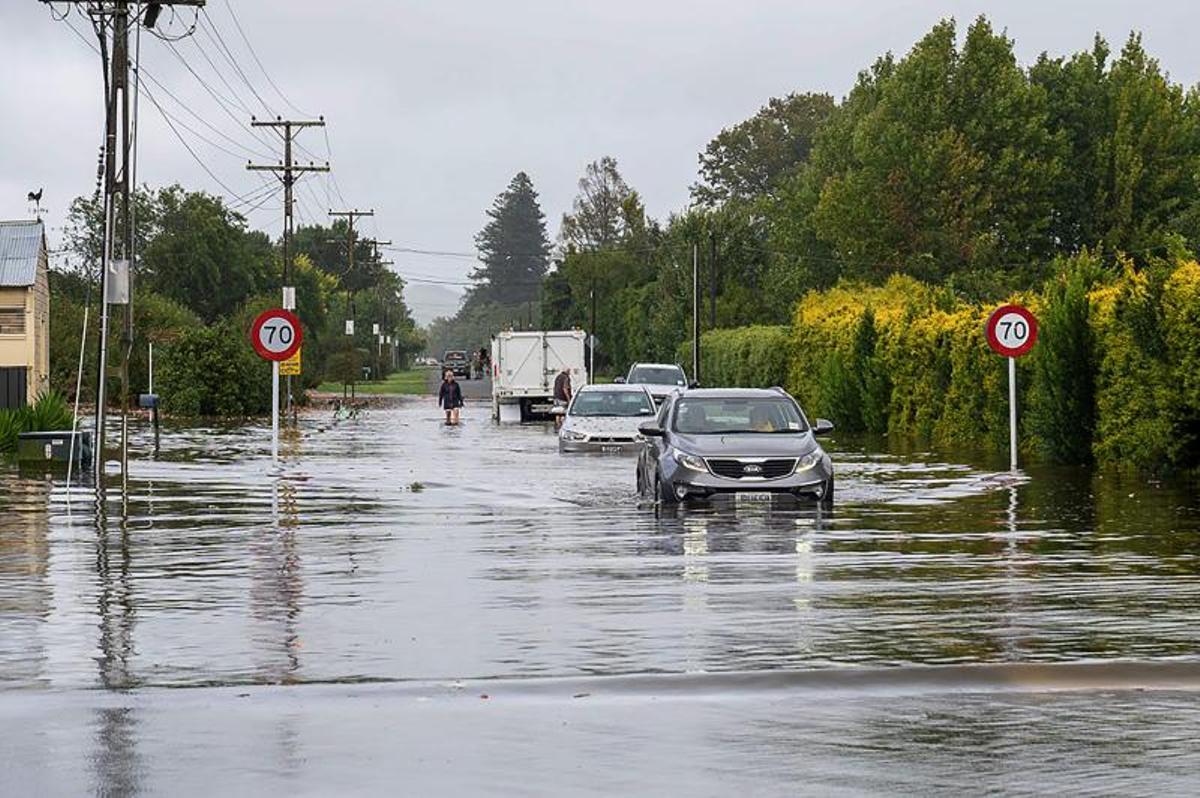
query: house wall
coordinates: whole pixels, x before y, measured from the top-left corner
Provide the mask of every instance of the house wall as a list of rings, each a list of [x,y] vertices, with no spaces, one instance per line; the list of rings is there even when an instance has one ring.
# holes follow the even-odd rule
[[[37,278],[28,298],[27,317],[27,329],[32,330],[30,360],[32,371],[30,375],[28,395],[30,403],[36,400],[37,396],[50,389],[49,350],[49,333],[50,299],[48,276],[48,257],[44,243],[39,258]]]
[[[24,333],[19,335],[0,335],[0,367],[26,367],[27,401],[32,402],[43,392],[49,389],[49,332],[50,298],[48,271],[48,256],[43,235],[34,284],[30,286],[14,287],[0,287],[0,307],[19,307],[24,309],[25,323]]]
[[[23,287],[13,288],[3,286],[0,290],[0,307],[24,307],[26,311],[26,335],[0,335],[0,366],[30,366],[33,344],[28,333],[32,328],[30,320],[30,291]]]

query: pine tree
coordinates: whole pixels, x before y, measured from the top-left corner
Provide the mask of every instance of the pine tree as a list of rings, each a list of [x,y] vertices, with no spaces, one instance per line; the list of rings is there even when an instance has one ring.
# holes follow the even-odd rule
[[[505,190],[498,196],[487,213],[489,221],[477,235],[475,241],[480,254],[481,265],[469,277],[478,283],[471,291],[471,303],[485,302],[512,305],[537,300],[541,282],[548,270],[550,246],[546,230],[545,218],[538,203],[538,196],[527,173],[518,172]]]

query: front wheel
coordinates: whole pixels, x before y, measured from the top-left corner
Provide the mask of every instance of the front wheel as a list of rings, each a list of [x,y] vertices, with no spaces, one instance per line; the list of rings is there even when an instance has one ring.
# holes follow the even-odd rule
[[[825,509],[832,509],[834,505],[835,483],[834,477],[832,474],[824,484],[824,489],[820,501],[820,506]]]
[[[673,505],[678,503],[678,500],[674,493],[662,482],[661,475],[656,472],[655,481],[655,497],[662,505]]]

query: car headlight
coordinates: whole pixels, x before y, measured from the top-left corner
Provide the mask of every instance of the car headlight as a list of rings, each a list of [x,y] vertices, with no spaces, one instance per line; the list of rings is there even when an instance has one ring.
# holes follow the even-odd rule
[[[812,452],[799,458],[794,469],[797,472],[807,470],[813,468],[821,461],[823,454],[822,450],[818,448]]]
[[[673,454],[677,462],[686,468],[697,471],[706,472],[708,468],[702,457],[678,451]]]
[[[588,440],[588,434],[586,433],[573,430],[563,429],[561,436],[564,440],[574,442],[580,442]]]

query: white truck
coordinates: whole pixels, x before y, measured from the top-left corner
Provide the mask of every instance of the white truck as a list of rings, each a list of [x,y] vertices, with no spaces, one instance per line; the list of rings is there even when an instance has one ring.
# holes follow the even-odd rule
[[[504,331],[493,336],[491,344],[492,396],[493,419],[503,423],[524,422],[549,419],[554,404],[553,389],[555,379],[565,366],[569,369],[573,392],[588,383],[585,356],[586,334],[581,330],[561,331]]]

